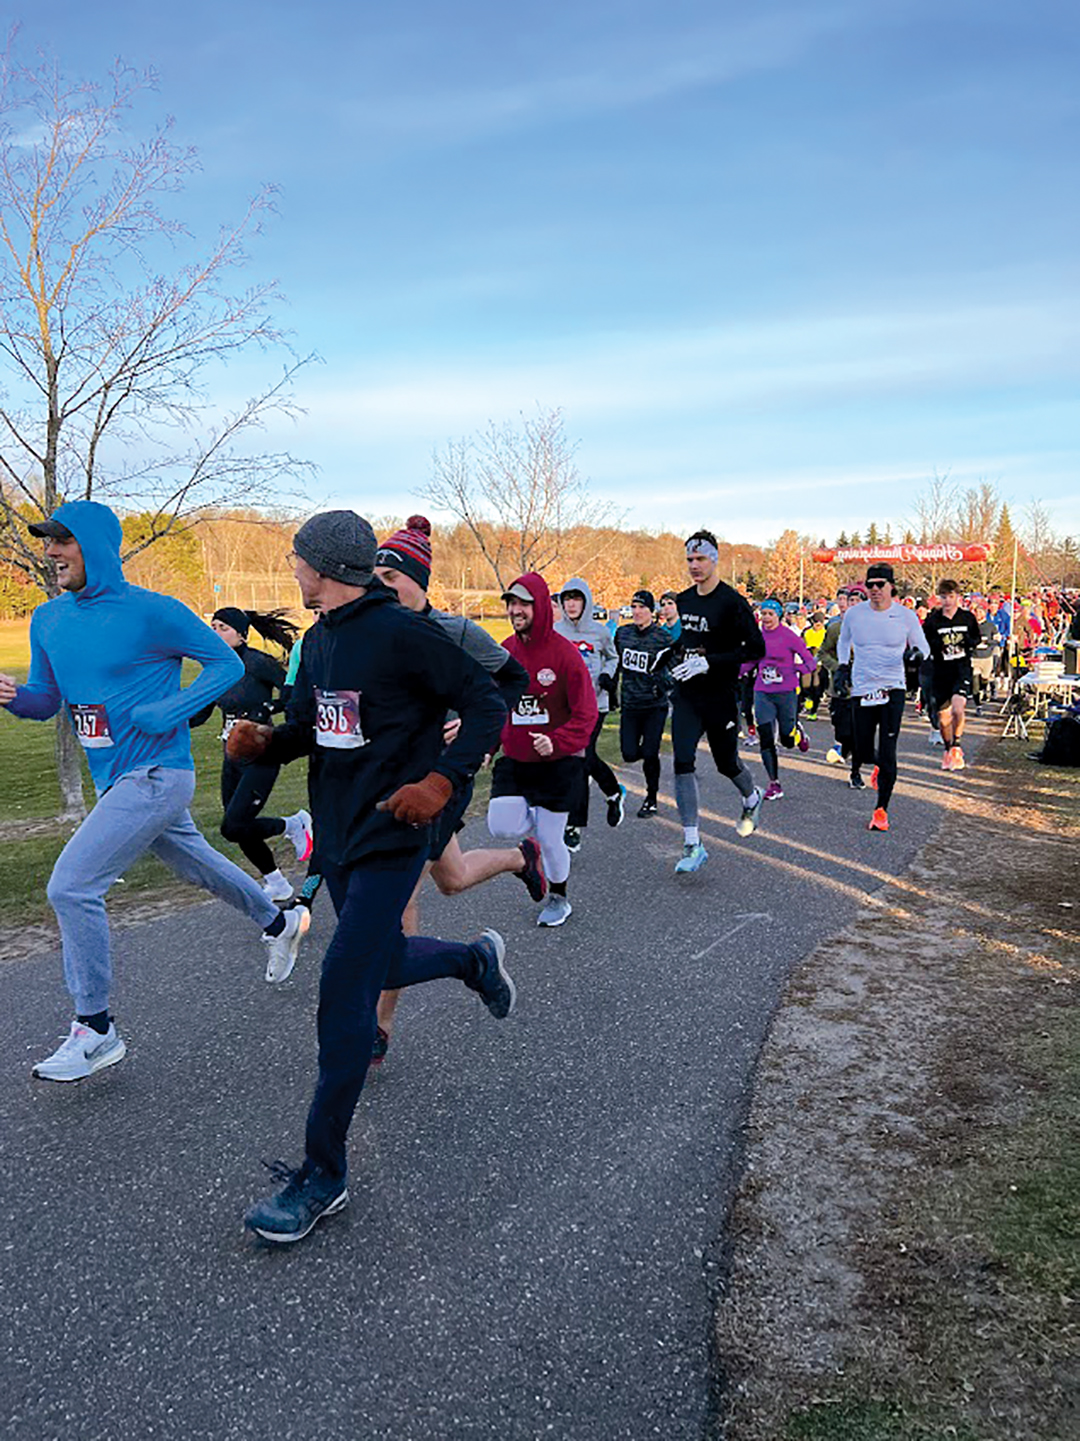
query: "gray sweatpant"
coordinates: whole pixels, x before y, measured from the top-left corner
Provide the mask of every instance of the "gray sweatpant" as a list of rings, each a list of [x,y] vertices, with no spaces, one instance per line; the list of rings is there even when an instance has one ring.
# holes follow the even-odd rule
[[[193,823],[188,809],[195,787],[194,771],[152,765],[125,774],[102,796],[59,855],[46,891],[59,922],[62,937],[65,980],[78,1015],[93,1015],[108,1008],[111,977],[110,937],[104,899],[114,882],[145,852],[151,851],[183,879],[212,892],[265,928],[280,912],[251,877],[211,847]]]

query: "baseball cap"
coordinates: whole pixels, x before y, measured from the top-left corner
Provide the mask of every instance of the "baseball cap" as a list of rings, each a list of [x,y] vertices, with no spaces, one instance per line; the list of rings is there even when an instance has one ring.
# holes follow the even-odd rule
[[[520,581],[512,584],[502,595],[502,599],[505,601],[511,598],[515,598],[531,604],[534,604],[534,597]]]
[[[891,584],[895,584],[895,578],[893,567],[886,563],[876,563],[868,567],[866,579],[882,579]]]
[[[40,522],[28,525],[29,533],[38,538],[54,538],[60,540],[69,540],[73,538],[73,534],[66,526],[52,518]]]

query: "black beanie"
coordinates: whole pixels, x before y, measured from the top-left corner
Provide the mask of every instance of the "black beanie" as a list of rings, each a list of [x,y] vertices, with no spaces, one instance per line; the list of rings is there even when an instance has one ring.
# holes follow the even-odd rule
[[[247,612],[239,608],[228,606],[219,609],[214,612],[212,619],[220,621],[234,629],[246,640],[250,627],[250,621]]]

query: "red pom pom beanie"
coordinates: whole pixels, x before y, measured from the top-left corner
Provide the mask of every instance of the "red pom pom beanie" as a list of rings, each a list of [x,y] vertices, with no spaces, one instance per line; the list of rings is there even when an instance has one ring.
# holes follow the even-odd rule
[[[375,564],[396,570],[410,577],[426,591],[429,583],[432,563],[431,534],[430,522],[425,516],[414,515],[407,520],[404,528],[400,529],[383,541],[376,553]]]

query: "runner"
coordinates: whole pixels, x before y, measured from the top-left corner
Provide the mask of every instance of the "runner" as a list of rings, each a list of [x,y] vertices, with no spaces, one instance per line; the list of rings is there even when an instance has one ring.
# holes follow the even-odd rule
[[[647,589],[635,593],[631,600],[632,620],[618,629],[615,639],[621,679],[620,746],[623,761],[629,765],[641,760],[646,790],[645,798],[637,813],[638,818],[649,818],[657,813],[659,784],[661,772],[660,750],[668,709],[671,680],[662,660],[670,653],[672,642],[667,629],[654,621],[655,598]]]
[[[929,648],[915,614],[894,600],[896,591],[892,566],[882,563],[869,566],[866,578],[870,604],[849,607],[843,620],[837,653],[842,666],[850,666],[855,765],[876,763],[872,783],[878,788],[877,803],[867,829],[878,831],[889,830],[888,809],[897,776],[896,747],[905,704],[904,653],[910,645],[925,655]]]
[[[982,641],[979,624],[974,614],[960,605],[960,587],[954,579],[944,579],[939,586],[941,605],[929,614],[923,628],[930,652],[933,669],[931,687],[934,713],[937,717],[944,749],[941,769],[949,771],[965,769],[965,760],[959,742],[964,730],[966,702],[972,691],[972,657]]]
[[[283,1188],[248,1209],[244,1224],[267,1242],[288,1243],[302,1239],[323,1216],[335,1214],[348,1202],[346,1136],[370,1065],[380,990],[454,976],[476,992],[496,1019],[510,1014],[515,990],[503,964],[505,948],[499,933],[487,930],[472,944],[403,936],[400,918],[425,863],[432,824],[494,746],[505,710],[489,677],[438,628],[397,604],[393,593],[373,579],[376,539],[368,522],[349,510],[312,516],[294,537],[294,570],[305,606],[321,610],[320,622],[307,633],[286,724],[273,730],[242,719],[226,743],[234,756],[249,755],[280,764],[310,754],[309,784],[320,862],[337,915],[337,926],[323,961],[318,1010],[319,1076],[307,1121],[304,1161],[295,1171],[281,1164],[271,1168]],[[444,716],[452,706],[462,723],[451,746],[443,748]]]
[[[695,772],[697,745],[705,735],[717,770],[730,778],[744,801],[736,832],[744,838],[756,830],[764,797],[738,753],[738,677],[741,664],[764,655],[764,640],[748,603],[718,576],[718,543],[711,533],[702,529],[686,540],[687,565],[692,585],[677,596],[682,633],[675,649],[679,659],[670,671],[676,683],[673,702],[672,721],[676,802],[684,832],[683,852],[674,869],[681,874],[697,872],[709,859],[699,834],[699,791]]]
[[[821,700],[825,690],[826,678],[824,669],[820,668],[815,658],[814,667],[802,687],[798,697],[804,718],[810,721],[816,721]],[[825,638],[826,626],[826,618],[823,610],[815,610],[802,634],[802,639],[812,656],[816,657]]]
[[[662,629],[672,643],[679,640],[681,633],[681,622],[679,618],[677,596],[675,592],[668,590],[661,595],[659,606],[659,623]]]
[[[613,828],[621,824],[624,814],[625,790],[605,761],[597,755],[596,744],[610,707],[614,705],[617,692],[615,678],[618,660],[613,636],[617,627],[617,610],[613,611],[615,625],[610,627],[593,620],[593,597],[587,582],[580,578],[573,578],[564,585],[558,597],[563,616],[555,625],[555,632],[570,641],[580,652],[592,679],[598,704],[598,716],[595,729],[585,751],[585,778],[570,810],[565,839],[567,849],[574,854],[581,848],[581,833],[588,823],[589,797],[589,779],[595,780],[607,800],[607,824]]]
[[[306,925],[301,915],[285,916],[251,877],[211,847],[192,822],[188,809],[196,786],[187,720],[238,680],[244,669],[237,655],[181,602],[127,583],[122,572],[120,521],[108,507],[94,501],[63,504],[48,520],[29,526],[32,534],[46,541],[45,554],[54,564],[62,594],[36,608],[30,626],[31,666],[26,685],[0,674],[0,702],[17,717],[47,721],[65,704],[85,752],[98,801],[59,855],[46,891],[61,930],[65,979],[76,1013],[67,1038],[53,1054],[33,1067],[36,1078],[60,1082],[77,1081],[124,1059],[126,1047],[109,1012],[112,974],[105,896],[118,878],[148,850],[183,878],[223,899],[261,925],[270,949],[266,980],[279,981]],[[188,687],[180,688],[181,663],[186,657],[198,661],[202,671]]]
[[[983,704],[995,694],[995,677],[1000,640],[998,628],[990,617],[985,604],[980,601],[974,605],[973,609],[980,633],[980,643],[972,656],[973,684],[973,693],[976,715],[981,715]]]
[[[220,829],[223,837],[236,844],[261,875],[264,892],[275,902],[285,902],[293,895],[292,885],[280,870],[267,841],[284,833],[292,844],[298,861],[307,862],[312,850],[311,817],[305,809],[284,818],[261,815],[277,777],[277,768],[255,764],[244,767],[231,760],[222,750],[221,793],[224,814]],[[222,696],[190,718],[192,728],[203,724],[218,707],[223,719],[221,738],[225,742],[236,720],[242,717],[268,723],[276,711],[283,709],[286,669],[269,654],[246,644],[250,628],[287,652],[297,640],[297,626],[283,619],[285,611],[263,613],[226,606],[215,611],[210,626],[236,653],[244,664],[244,676]]]
[[[408,518],[405,527],[387,538],[376,553],[375,577],[396,593],[400,604],[438,624],[453,642],[479,663],[492,678],[508,713],[516,706],[529,681],[528,673],[484,628],[466,618],[433,609],[427,595],[432,563],[430,522],[422,515]],[[458,839],[473,793],[473,778],[456,791],[434,825],[428,859],[403,914],[402,927],[406,937],[420,934],[418,901],[425,874],[430,874],[443,896],[459,894],[503,873],[515,874],[522,880],[531,897],[539,903],[546,897],[546,885],[538,843],[529,836],[516,848],[462,851]],[[379,1000],[373,1064],[381,1064],[388,1048],[400,990],[385,990]],[[450,718],[443,734],[448,745],[458,734],[460,719]]]
[[[576,646],[553,630],[549,589],[540,574],[528,573],[514,582],[503,595],[513,632],[502,645],[528,672],[530,686],[504,724],[501,739],[502,754],[494,765],[487,821],[492,837],[519,840],[531,833],[538,842],[549,887],[549,895],[536,924],[547,927],[561,926],[573,912],[566,893],[571,859],[564,839],[569,810],[584,783],[584,754],[597,722],[597,701],[588,670]]]
[[[783,609],[780,600],[768,599],[761,603],[761,624],[766,654],[758,661],[755,685],[755,714],[763,763],[770,781],[764,796],[765,800],[777,800],[785,796],[779,777],[777,735],[785,749],[796,747],[804,754],[809,750],[809,739],[797,722],[800,671],[811,674],[816,668],[816,661],[806,643],[788,627],[781,624]]]

